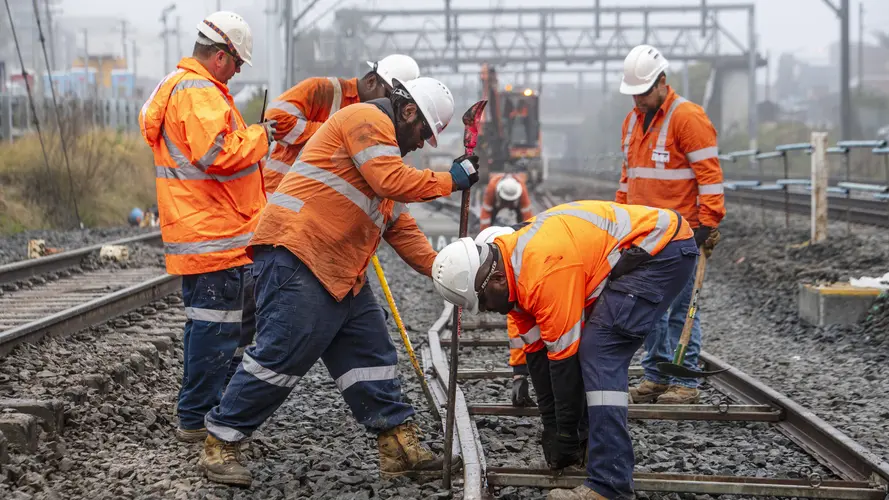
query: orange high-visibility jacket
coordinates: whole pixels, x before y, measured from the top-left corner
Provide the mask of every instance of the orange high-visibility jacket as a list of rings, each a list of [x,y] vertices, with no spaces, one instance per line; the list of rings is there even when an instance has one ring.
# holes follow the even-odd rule
[[[718,157],[717,133],[702,107],[683,98],[668,87],[667,98],[652,120],[647,131],[643,131],[644,115],[634,108],[624,120],[622,132],[622,151],[624,155],[620,184],[615,198],[616,202],[675,209],[695,228],[701,225],[717,227],[725,214],[723,176]]]
[[[450,174],[414,169],[404,164],[396,138],[392,106],[388,98],[353,105],[339,111],[326,121],[307,143],[275,192],[270,196],[250,245],[282,245],[298,257],[313,273],[333,297],[340,301],[351,291],[358,293],[365,280],[365,270],[383,237],[410,266],[429,277],[436,253],[407,211],[406,203],[426,201],[451,194],[454,188]]]
[[[485,190],[480,212],[480,230],[483,230],[491,226],[494,217],[499,210],[503,209],[503,204],[496,194],[496,189],[497,183],[507,174],[501,173],[492,175],[487,185]],[[519,177],[513,176],[522,186],[522,193],[516,208],[516,214],[519,222],[526,220],[533,215],[531,202],[525,182]]]
[[[277,120],[275,135],[276,144],[268,162],[264,165],[263,175],[266,192],[270,194],[275,191],[308,139],[315,134],[324,122],[338,110],[359,102],[357,77],[349,80],[333,77],[318,77],[306,79],[284,92],[271,103],[266,113],[266,120]]]
[[[500,236],[494,239],[503,257],[511,301],[516,301],[516,310],[510,313],[527,352],[535,352],[546,346],[548,358],[555,360],[567,358],[577,352],[586,310],[602,292],[612,268],[619,260],[621,251],[635,244],[655,256],[671,241],[693,238],[693,233],[687,221],[671,210],[601,201],[578,201],[556,206],[530,219],[530,223],[511,234]]]
[[[533,319],[516,311],[510,311],[507,316],[507,330],[509,341],[509,350],[510,352],[509,365],[514,367],[527,364],[526,354],[524,350],[525,344],[520,334],[526,333],[535,326],[534,324],[528,325],[522,322],[531,319],[533,324]]]
[[[158,85],[142,108],[138,117],[141,133],[154,153],[158,210],[168,273],[178,275],[207,273],[250,263],[245,250],[265,202],[259,160],[268,153],[268,138],[261,125],[247,126],[234,103],[227,86],[214,79],[196,59],[186,57],[181,60],[175,71],[167,75]]]

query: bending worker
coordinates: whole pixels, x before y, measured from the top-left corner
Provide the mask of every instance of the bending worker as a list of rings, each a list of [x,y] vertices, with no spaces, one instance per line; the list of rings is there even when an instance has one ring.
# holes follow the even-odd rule
[[[485,190],[480,213],[480,231],[491,226],[500,210],[513,210],[516,215],[516,222],[523,222],[532,216],[532,207],[527,188],[524,183],[513,175],[500,173],[492,175]]]
[[[405,82],[419,77],[419,68],[414,59],[405,55],[393,54],[375,63],[367,62],[372,69],[361,78],[345,79],[330,77],[308,78],[286,91],[270,104],[267,114],[268,118],[277,122],[274,137],[277,142],[263,172],[265,189],[269,194],[273,193],[308,140],[328,118],[339,110],[356,103],[387,97],[391,91],[393,78]]]
[[[251,262],[245,251],[265,202],[258,162],[268,153],[273,122],[248,126],[235,106],[227,84],[244,63],[251,64],[252,34],[246,22],[237,14],[222,11],[211,14],[198,25],[198,37],[191,57],[186,57],[158,85],[140,111],[139,122],[141,133],[154,153],[158,207],[167,273],[182,276],[182,292],[186,312],[183,377],[177,409],[180,424],[175,434],[181,441],[194,442],[205,439],[204,416],[218,402],[241,329],[244,266]]]
[[[365,286],[365,271],[382,237],[419,273],[429,277],[435,252],[406,209],[406,203],[426,201],[467,189],[478,180],[477,157],[464,155],[454,161],[449,173],[416,170],[404,164],[402,158],[428,141],[433,148],[454,114],[454,99],[445,85],[428,77],[397,83],[390,97],[352,105],[335,113],[306,144],[301,154],[269,199],[250,245],[254,260],[253,269],[256,285],[257,344],[248,348],[219,405],[206,416],[208,432],[199,463],[211,481],[248,486],[253,479],[240,457],[240,444],[283,403],[299,380],[321,358],[357,421],[378,436],[379,466],[384,477],[430,472],[440,474],[443,461],[420,442],[416,425],[407,421],[415,411],[403,398],[397,374],[397,355],[382,312],[370,288]]]
[[[445,247],[434,260],[432,273],[434,287],[444,299],[471,312],[490,311],[513,315],[521,332],[544,425],[555,424],[556,430],[544,430],[545,435],[555,436],[547,458],[552,468],[559,469],[583,462],[582,436],[577,431],[584,406],[588,413],[587,478],[584,485],[572,490],[552,490],[549,499],[591,499],[633,497],[633,450],[627,424],[628,406],[628,367],[655,319],[660,318],[692,274],[697,251],[689,224],[675,211],[597,201],[581,201],[559,205],[529,219],[528,224],[513,233],[496,237],[492,243],[479,246],[466,237]],[[551,393],[554,403],[548,409],[540,404],[542,393]],[[530,362],[533,354],[544,352],[539,364]]]
[[[622,131],[624,160],[620,183],[615,200],[619,203],[636,204],[677,210],[693,227],[696,243],[700,247],[706,242],[710,252],[719,240],[718,226],[725,214],[722,171],[719,163],[716,131],[702,108],[680,96],[665,82],[669,62],[651,45],[640,45],[631,50],[625,60],[620,92],[632,96],[636,107],[627,114]],[[674,378],[660,373],[656,365],[660,362],[671,362],[684,325],[692,295],[694,282],[692,277],[663,318],[659,318],[645,343],[645,354],[642,360],[644,380],[630,391],[634,403],[692,404],[699,400],[698,379]],[[697,370],[702,337],[699,312],[693,320],[692,332],[683,365]]]

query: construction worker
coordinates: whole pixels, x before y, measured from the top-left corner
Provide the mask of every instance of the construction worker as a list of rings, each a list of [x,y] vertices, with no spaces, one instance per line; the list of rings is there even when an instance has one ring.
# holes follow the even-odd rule
[[[159,217],[168,273],[182,276],[183,300],[186,312],[183,377],[178,403],[179,426],[175,436],[184,442],[196,442],[205,439],[204,416],[219,400],[229,363],[238,343],[243,297],[243,267],[251,261],[245,251],[265,202],[258,162],[268,153],[274,124],[269,122],[247,126],[234,103],[227,84],[244,63],[251,65],[252,36],[250,28],[240,15],[220,10],[200,21],[192,57],[186,57],[158,84],[139,114],[140,131],[154,153]]]
[[[330,117],[309,140],[264,209],[251,244],[256,292],[257,344],[248,348],[219,405],[206,416],[208,432],[199,464],[210,480],[235,485],[250,485],[253,477],[240,460],[240,444],[283,403],[299,379],[321,358],[355,417],[367,430],[377,434],[381,474],[386,477],[427,472],[440,473],[443,461],[420,442],[416,425],[407,421],[415,412],[403,399],[397,372],[397,355],[380,308],[369,287],[364,286],[366,268],[383,237],[417,272],[429,277],[435,252],[406,209],[406,203],[426,201],[467,189],[478,180],[477,157],[464,155],[454,160],[449,172],[419,171],[404,164],[402,157],[428,143],[434,147],[454,114],[454,100],[448,88],[437,80],[422,77],[402,84],[396,80],[390,97],[349,106]]]
[[[491,226],[499,211],[505,209],[514,211],[517,223],[526,220],[532,216],[532,207],[527,188],[523,182],[512,174],[499,173],[492,175],[485,190],[480,212],[480,231]]]
[[[510,314],[507,318],[507,329],[509,341],[509,349],[510,353],[509,364],[513,369],[513,380],[511,392],[511,401],[513,406],[519,407],[532,406],[536,404],[529,394],[528,377],[529,373],[525,354],[523,349],[524,344],[519,334],[519,329],[514,319]],[[512,233],[518,228],[522,227],[520,223],[512,227],[494,226],[481,230],[475,239],[475,244],[480,246],[491,242],[498,236]]]
[[[614,199],[618,202],[674,209],[684,216],[692,227],[699,247],[709,241],[708,247],[713,248],[719,240],[718,226],[725,214],[722,171],[719,163],[716,131],[702,107],[679,96],[665,81],[669,63],[659,51],[650,45],[639,45],[631,50],[625,59],[620,93],[633,96],[636,107],[627,114],[622,130],[624,161],[622,165],[620,186]],[[659,373],[657,362],[671,362],[686,318],[695,280],[691,278],[665,316],[658,321],[652,334],[646,340],[643,362],[644,380],[630,391],[634,403],[692,404],[699,401],[698,379],[675,378]],[[683,365],[697,370],[701,342],[700,313],[693,319],[693,328]]]
[[[445,247],[434,260],[432,271],[434,288],[444,299],[474,314],[484,310],[513,316],[522,338],[546,436],[553,440],[543,449],[551,468],[560,469],[583,462],[583,437],[577,433],[584,406],[588,412],[587,480],[575,490],[552,490],[549,499],[592,499],[633,497],[634,454],[627,424],[629,363],[656,319],[662,315],[693,272],[697,250],[689,224],[676,211],[598,201],[580,201],[559,205],[529,219],[524,227],[482,246],[465,237]],[[551,396],[553,403],[546,406],[540,403]]]
[[[377,62],[366,62],[372,69],[361,78],[346,79],[317,77],[304,80],[281,95],[271,103],[267,113],[269,119],[277,121],[275,136],[277,143],[263,171],[265,189],[269,194],[273,193],[308,140],[330,116],[340,109],[356,103],[387,97],[391,91],[393,78],[405,82],[419,77],[419,67],[412,57],[394,53]]]

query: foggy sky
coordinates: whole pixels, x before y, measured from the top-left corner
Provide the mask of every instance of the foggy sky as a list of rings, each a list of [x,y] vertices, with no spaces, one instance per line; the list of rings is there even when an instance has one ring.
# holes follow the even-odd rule
[[[170,24],[180,15],[181,49],[177,56],[190,51],[194,41],[196,24],[207,14],[216,10],[216,0],[187,0],[151,2],[132,0],[62,0],[60,17],[70,19],[70,27],[81,22],[90,29],[90,53],[101,50],[111,53],[120,53],[119,19],[126,19],[130,22],[128,29],[141,49],[137,63],[140,76],[160,77],[174,68],[163,68],[160,14],[163,7],[173,2],[177,5]],[[792,52],[802,58],[818,63],[827,63],[827,45],[839,39],[839,24],[832,10],[821,0],[752,0],[756,9],[756,26],[760,53],[769,52],[774,78],[777,59],[781,52]],[[221,0],[223,9],[238,12],[250,22],[254,35],[254,61],[265,66],[267,46],[271,41],[264,30],[266,1]],[[874,40],[870,33],[874,30],[889,30],[889,0],[864,0],[865,16],[865,41]],[[336,4],[338,8],[357,5],[361,8],[396,8],[399,4],[404,5],[404,0],[321,0],[306,19],[311,20]],[[590,5],[589,0],[557,0],[550,2],[539,0],[487,0],[490,6]],[[603,0],[602,4],[607,6],[626,5],[696,4],[698,0]],[[733,34],[746,41],[745,17],[739,16],[734,23],[721,20]],[[853,43],[858,41],[858,1],[852,1],[851,36]],[[250,69],[246,68],[237,78],[262,79],[265,73],[258,68]],[[442,6],[444,2],[415,0],[410,8],[433,8]],[[469,0],[453,0],[452,7],[477,7],[486,3]],[[747,3],[751,0],[709,0],[708,4],[731,3]],[[309,0],[301,0],[293,10],[300,11],[299,4],[306,5]],[[790,23],[800,24],[803,28],[790,29]],[[179,59],[171,51],[172,66]],[[324,25],[332,18],[331,14],[318,25]]]

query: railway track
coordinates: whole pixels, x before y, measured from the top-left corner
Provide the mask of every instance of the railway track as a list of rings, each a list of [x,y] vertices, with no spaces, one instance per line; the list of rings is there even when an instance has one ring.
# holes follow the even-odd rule
[[[96,255],[104,245],[155,244],[160,243],[160,233],[156,232],[87,247],[46,257],[0,266],[0,284],[8,285],[29,280],[37,286],[4,293],[0,298],[0,358],[22,343],[34,343],[46,337],[67,335],[106,321],[177,291],[181,286],[179,277],[168,275],[159,267],[136,267],[124,269],[101,269],[85,272],[78,267],[85,258]],[[49,279],[43,276],[49,274]]]
[[[629,412],[634,439],[638,436],[633,428],[640,422],[671,421],[678,424],[737,426],[738,431],[750,432],[752,425],[758,437],[769,440],[783,435],[801,457],[794,462],[805,464],[795,470],[738,475],[708,472],[670,471],[669,465],[655,464],[657,472],[638,471],[633,475],[637,491],[719,495],[768,496],[882,500],[889,497],[889,464],[795,402],[723,360],[703,351],[700,357],[706,370],[729,369],[723,373],[708,379],[702,386],[706,403],[694,405],[630,405]],[[444,425],[450,370],[456,369],[454,452],[461,455],[463,463],[463,499],[488,499],[496,488],[543,488],[572,487],[582,484],[586,471],[567,469],[559,476],[544,468],[528,467],[527,460],[510,461],[510,453],[527,457],[527,448],[540,449],[534,433],[523,429],[536,427],[537,407],[512,407],[508,401],[490,401],[492,395],[497,399],[508,399],[507,383],[513,373],[484,358],[506,359],[508,352],[505,318],[462,323],[464,336],[457,339],[457,348],[463,348],[458,366],[450,368],[445,352],[453,343],[453,305],[446,304],[440,316],[427,332],[428,345],[421,352],[427,381],[440,407]],[[683,449],[680,445],[667,460],[676,459],[678,464],[699,453],[699,449]],[[558,198],[544,192],[535,201],[545,207],[553,206]],[[641,367],[630,367],[630,379],[641,375]],[[698,431],[698,427],[684,427],[678,435]],[[737,440],[751,439],[739,433]],[[697,459],[697,467],[707,467]],[[492,439],[494,433],[503,441]],[[446,204],[453,211],[457,206]]]

